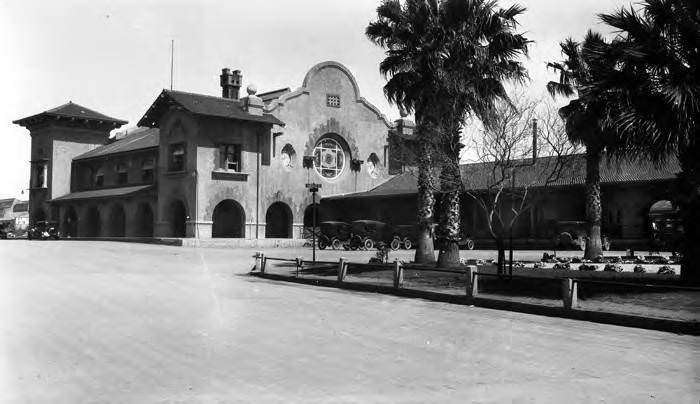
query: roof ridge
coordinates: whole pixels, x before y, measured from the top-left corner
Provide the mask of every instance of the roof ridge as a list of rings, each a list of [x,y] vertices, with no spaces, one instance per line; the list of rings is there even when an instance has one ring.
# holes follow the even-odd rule
[[[163,91],[167,93],[178,93],[187,95],[191,95],[210,98],[214,98],[214,99],[227,101],[236,103],[240,103],[242,99],[233,99],[224,97],[220,97],[206,94],[195,93],[191,92],[176,90],[172,90],[164,89]]]

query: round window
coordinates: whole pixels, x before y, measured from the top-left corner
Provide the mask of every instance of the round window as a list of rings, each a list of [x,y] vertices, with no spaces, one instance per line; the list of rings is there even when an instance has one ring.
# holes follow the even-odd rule
[[[324,138],[319,141],[314,149],[314,168],[321,176],[327,179],[334,179],[339,177],[342,173],[344,169],[346,160],[345,152],[339,142],[331,138]]]

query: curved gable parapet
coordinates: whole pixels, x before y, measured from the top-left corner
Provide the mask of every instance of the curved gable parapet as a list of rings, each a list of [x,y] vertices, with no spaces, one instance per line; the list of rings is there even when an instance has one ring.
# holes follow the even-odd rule
[[[297,97],[310,94],[309,88],[315,77],[324,69],[334,69],[339,70],[342,74],[346,76],[352,87],[352,91],[354,94],[355,102],[363,105],[375,114],[378,120],[382,121],[388,129],[394,126],[377,107],[360,95],[359,87],[355,78],[348,68],[336,61],[326,61],[317,64],[310,69],[305,76],[301,87],[291,92],[285,93],[265,106],[265,112],[270,113],[274,112],[277,108],[282,106],[288,101]]]
[[[383,122],[387,127],[388,128],[393,128],[395,125],[388,121],[387,117],[383,114],[381,112],[377,107],[372,104],[363,97],[362,97],[356,101],[360,103],[361,103],[377,115],[377,118]]]
[[[354,77],[348,68],[338,62],[332,61],[326,61],[317,64],[310,69],[307,73],[304,79],[302,84],[302,88],[308,88],[311,80],[320,72],[325,69],[332,68],[339,70],[346,75],[352,85],[354,92],[355,100],[359,100],[361,96],[360,95],[359,87]]]

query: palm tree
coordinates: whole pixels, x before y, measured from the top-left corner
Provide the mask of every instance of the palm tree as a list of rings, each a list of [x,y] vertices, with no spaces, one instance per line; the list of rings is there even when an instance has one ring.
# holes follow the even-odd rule
[[[414,112],[416,123],[416,135],[418,146],[418,221],[421,233],[417,241],[415,263],[435,263],[433,240],[433,221],[434,193],[432,166],[432,161],[434,134],[437,121],[434,113],[437,89],[439,80],[435,66],[439,66],[439,49],[435,43],[439,33],[439,21],[438,4],[434,1],[408,0],[404,6],[397,0],[384,0],[377,9],[377,20],[370,23],[366,30],[366,34],[371,41],[386,49],[387,57],[380,63],[380,73],[390,78],[384,87],[384,93],[388,100],[409,112]]]
[[[615,94],[624,100],[617,108],[609,112],[608,119],[618,130],[626,144],[634,155],[647,157],[660,164],[674,155],[680,164],[678,204],[684,229],[684,239],[681,278],[687,282],[700,283],[700,162],[700,148],[698,124],[700,120],[700,3],[696,0],[646,0],[638,10],[623,8],[613,13],[600,16],[603,21],[618,30],[618,36],[610,45],[591,49],[591,58],[615,59],[616,67],[590,85],[586,91]]]
[[[380,65],[380,71],[390,78],[384,88],[387,98],[410,111],[415,111],[420,152],[418,161],[419,219],[424,232],[426,244],[432,242],[427,236],[432,220],[432,208],[425,205],[434,203],[431,185],[430,164],[435,162],[440,168],[440,189],[442,193],[442,209],[438,231],[440,250],[438,261],[440,266],[456,265],[459,261],[458,243],[460,235],[460,197],[462,186],[459,164],[461,145],[461,130],[469,113],[475,115],[488,125],[488,118],[496,99],[509,99],[502,83],[507,80],[523,81],[527,76],[523,65],[514,59],[527,53],[528,39],[514,32],[517,25],[516,17],[524,12],[524,8],[515,5],[507,9],[497,9],[495,0],[407,0],[404,6],[397,0],[386,0],[377,8],[378,19],[367,26],[366,34],[375,43],[387,49],[387,56]],[[415,261],[427,254],[420,242]]]
[[[605,121],[607,111],[616,101],[612,94],[605,95],[592,91],[584,92],[599,76],[611,68],[612,64],[610,59],[589,57],[588,49],[603,46],[607,43],[599,34],[589,31],[581,44],[569,38],[560,44],[561,51],[565,58],[562,62],[552,62],[546,65],[559,73],[559,81],[550,81],[547,85],[547,89],[552,96],[576,97],[558,111],[564,120],[567,135],[571,142],[585,146],[586,169],[585,194],[586,219],[588,228],[588,237],[585,247],[584,258],[592,259],[602,254],[603,250],[601,234],[602,213],[600,183],[600,165],[605,153],[621,153],[623,149],[619,144],[616,133]]]

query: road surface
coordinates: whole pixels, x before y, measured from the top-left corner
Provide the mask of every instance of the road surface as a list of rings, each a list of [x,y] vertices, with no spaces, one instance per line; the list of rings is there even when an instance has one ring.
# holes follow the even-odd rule
[[[696,337],[387,296],[266,281],[244,275],[252,267],[251,250],[201,249],[109,242],[13,240],[0,243],[0,402],[101,403],[375,402],[544,403],[697,403],[700,396],[700,338]],[[280,250],[266,254],[299,255],[296,251]]]

